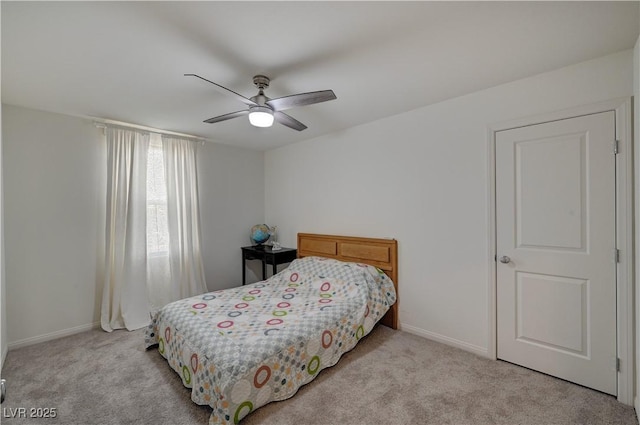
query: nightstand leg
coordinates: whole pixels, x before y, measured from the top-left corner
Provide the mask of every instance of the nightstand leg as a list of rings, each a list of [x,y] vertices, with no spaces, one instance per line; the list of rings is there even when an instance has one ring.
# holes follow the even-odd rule
[[[266,280],[266,263],[264,259],[262,261],[262,280]]]
[[[242,285],[244,286],[246,283],[246,258],[243,257],[242,274]]]
[[[277,273],[277,266],[276,261],[274,261],[273,268],[273,275],[276,275]]]

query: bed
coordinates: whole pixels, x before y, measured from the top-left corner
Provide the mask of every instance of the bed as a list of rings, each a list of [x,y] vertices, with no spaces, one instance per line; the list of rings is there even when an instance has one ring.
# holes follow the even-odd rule
[[[397,241],[389,239],[360,238],[300,233],[298,237],[298,257],[286,269],[266,280],[236,288],[212,292],[170,303],[155,314],[144,334],[147,349],[157,345],[159,353],[167,360],[171,368],[180,375],[184,386],[191,389],[191,400],[197,404],[211,406],[210,425],[238,423],[243,417],[267,403],[291,398],[301,386],[312,381],[321,370],[332,366],[379,322],[397,329]]]

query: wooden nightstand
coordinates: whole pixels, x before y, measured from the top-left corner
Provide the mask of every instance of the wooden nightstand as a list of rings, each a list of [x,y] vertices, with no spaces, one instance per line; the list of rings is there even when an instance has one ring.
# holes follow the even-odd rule
[[[270,263],[273,267],[273,274],[277,274],[277,265],[293,261],[297,256],[297,250],[292,248],[283,248],[274,251],[271,246],[260,245],[250,246],[242,247],[243,264],[242,265],[242,285],[246,285],[246,260],[262,260],[262,279],[266,280],[266,265]]]

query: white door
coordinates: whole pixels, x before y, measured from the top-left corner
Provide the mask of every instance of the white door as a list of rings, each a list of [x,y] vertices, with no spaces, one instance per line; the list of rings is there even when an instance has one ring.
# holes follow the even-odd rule
[[[615,137],[615,116],[613,111],[496,132],[497,319],[497,354],[498,358],[568,380],[613,395],[617,394],[616,349],[615,179],[615,159],[612,148]]]

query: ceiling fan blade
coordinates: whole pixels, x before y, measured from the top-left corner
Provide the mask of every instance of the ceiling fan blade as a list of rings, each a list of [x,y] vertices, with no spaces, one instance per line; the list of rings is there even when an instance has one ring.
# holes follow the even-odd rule
[[[272,107],[274,110],[279,111],[290,109],[294,107],[310,105],[336,99],[336,96],[332,90],[322,90],[324,91],[319,91],[297,94],[268,100],[266,104]]]
[[[238,111],[211,118],[204,121],[205,123],[209,123],[210,124],[219,122],[231,119],[242,116],[246,115],[250,112],[247,110],[241,110],[243,111]]]
[[[258,104],[253,101],[227,88],[211,81],[200,76],[195,74],[184,74],[184,76],[193,76],[210,83],[221,89],[225,92],[230,94],[238,100],[243,103],[249,106],[255,106]]]
[[[307,128],[307,126],[290,116],[282,112],[274,111],[274,117],[275,121],[288,127],[298,131],[301,131]]]

